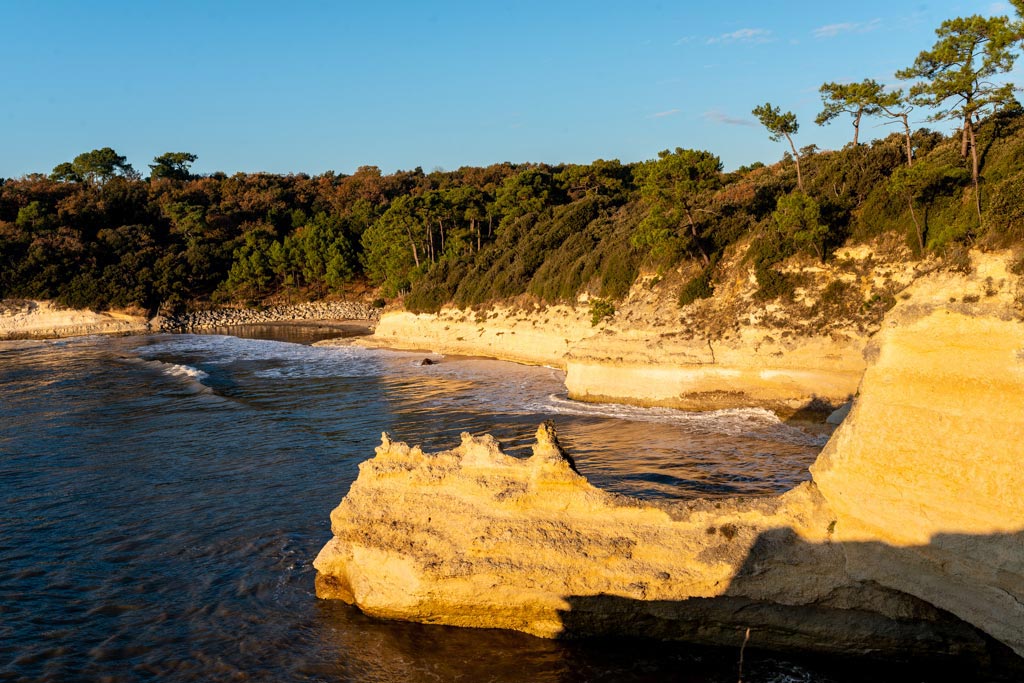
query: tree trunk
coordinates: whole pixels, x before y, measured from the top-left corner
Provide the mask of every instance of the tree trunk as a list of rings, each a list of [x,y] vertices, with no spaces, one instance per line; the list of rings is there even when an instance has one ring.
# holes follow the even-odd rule
[[[916,216],[913,205],[913,200],[911,194],[907,192],[907,201],[910,212],[916,228],[921,258],[923,258],[925,249],[924,242],[924,234],[920,223]]]
[[[971,129],[970,114],[966,114],[965,117],[962,130],[961,153],[962,158],[966,158],[968,150],[969,140],[969,130]]]
[[[858,145],[859,135],[859,129],[863,113],[863,107],[858,109],[858,110],[853,123],[854,129],[853,144],[855,148]]]
[[[788,132],[785,136],[791,147],[796,165],[798,184],[799,190],[803,193],[804,189],[802,181],[802,177],[800,161],[800,157]]]
[[[913,162],[913,157],[911,136],[911,132],[908,120],[908,113],[904,111],[901,115],[905,131],[905,139],[908,167],[912,166]]]
[[[979,162],[976,139],[975,130],[972,122],[968,119],[967,123],[969,133],[972,158],[972,177],[975,194],[976,206],[980,226],[982,216],[981,209],[980,187],[979,180]]]
[[[407,235],[409,239],[411,247],[415,265],[417,268],[421,265],[418,257],[418,252],[415,241],[412,234],[410,229],[407,226]]]
[[[707,266],[710,264],[710,260],[701,243],[689,206],[684,206],[684,210],[686,214],[694,243],[701,255],[704,265]]]

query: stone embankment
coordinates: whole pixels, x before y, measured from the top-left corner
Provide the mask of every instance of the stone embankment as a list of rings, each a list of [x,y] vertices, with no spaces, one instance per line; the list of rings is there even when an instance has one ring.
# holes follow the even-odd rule
[[[154,331],[182,333],[216,327],[296,321],[331,320],[360,320],[375,321],[380,318],[381,309],[361,302],[309,302],[295,305],[275,305],[260,309],[234,308],[223,308],[195,311],[177,316],[162,316],[153,320]]]
[[[315,560],[317,595],[346,601],[380,617],[464,626],[514,629],[546,637],[629,634],[738,646],[749,627],[751,646],[949,661],[1024,657],[1024,342],[1024,284],[1006,268],[1007,259],[978,256],[971,276],[936,272],[917,281],[885,319],[867,352],[867,367],[852,409],[812,467],[812,480],[781,496],[666,502],[633,499],[597,490],[576,472],[548,427],[541,426],[531,459],[509,458],[493,438],[464,435],[461,446],[430,455],[385,436],[374,458],[361,464],[359,477],[331,517],[333,536]]]

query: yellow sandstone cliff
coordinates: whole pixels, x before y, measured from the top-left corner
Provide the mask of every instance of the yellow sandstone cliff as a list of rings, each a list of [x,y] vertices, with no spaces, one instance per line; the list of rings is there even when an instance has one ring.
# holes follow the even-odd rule
[[[868,247],[842,249],[830,265],[799,261],[789,267],[803,284],[788,303],[757,300],[757,282],[741,248],[726,259],[714,298],[694,302],[681,310],[672,295],[674,287],[657,285],[651,278],[640,278],[613,317],[593,326],[588,303],[543,307],[536,304],[495,306],[479,312],[448,307],[433,315],[394,310],[383,315],[373,336],[355,342],[361,345],[491,357],[564,369],[569,397],[579,400],[706,410],[752,406],[769,408],[785,419],[809,410],[820,415],[852,398],[866,366],[862,351],[877,324],[877,306],[937,263],[916,263],[899,250],[883,259]]]
[[[11,339],[53,338],[98,334],[120,334],[143,333],[149,331],[150,327],[145,317],[131,312],[114,310],[100,313],[86,310],[68,309],[47,301],[8,300],[0,302],[0,340]]]
[[[374,458],[361,464],[359,477],[332,516],[333,536],[316,559],[318,596],[343,599],[376,616],[434,623],[515,629],[546,637],[624,633],[711,643],[737,643],[737,633],[752,628],[751,642],[760,646],[903,657],[984,656],[1003,647],[1024,656],[1024,327],[1020,317],[1024,291],[1001,257],[977,257],[972,276],[935,273],[916,282],[887,317],[868,350],[868,366],[852,411],[812,467],[813,480],[781,496],[669,502],[640,501],[597,490],[575,471],[548,426],[541,426],[532,458],[521,460],[504,455],[493,438],[464,435],[461,446],[430,455],[385,437]]]

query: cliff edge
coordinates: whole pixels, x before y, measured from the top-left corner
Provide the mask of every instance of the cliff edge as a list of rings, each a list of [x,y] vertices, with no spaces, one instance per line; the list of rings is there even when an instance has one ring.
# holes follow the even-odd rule
[[[144,333],[150,331],[150,325],[144,316],[132,312],[115,310],[99,313],[86,310],[68,309],[48,301],[4,300],[0,302],[0,340],[23,339],[56,338],[96,334],[121,334]]]
[[[867,368],[852,410],[812,467],[813,480],[781,496],[669,502],[635,500],[596,489],[574,470],[549,425],[540,426],[532,458],[507,457],[493,438],[464,435],[459,447],[433,455],[384,437],[375,457],[361,464],[359,477],[331,517],[333,536],[316,559],[318,596],[342,599],[380,617],[467,626],[509,628],[547,637],[625,633],[712,643],[738,644],[737,634],[750,627],[751,643],[764,647],[896,657],[988,657],[995,651],[1024,655],[1024,410],[1024,290],[1003,256],[976,256],[972,274],[932,273],[914,283],[884,320],[867,353]]]

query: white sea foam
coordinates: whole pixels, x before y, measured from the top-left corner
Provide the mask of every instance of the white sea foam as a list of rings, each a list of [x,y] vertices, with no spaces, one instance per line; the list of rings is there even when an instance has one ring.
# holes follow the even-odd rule
[[[191,378],[201,383],[204,380],[209,378],[209,374],[198,368],[189,365],[170,363],[165,363],[157,361],[162,367],[162,371],[167,375]]]
[[[773,411],[760,408],[742,408],[705,411],[687,411],[669,408],[645,407],[606,403],[590,403],[573,400],[551,393],[543,405],[535,406],[539,411],[559,414],[625,420],[638,422],[668,423],[689,427],[696,431],[731,436],[743,436],[776,440],[805,444],[823,444],[824,439],[785,425]]]

